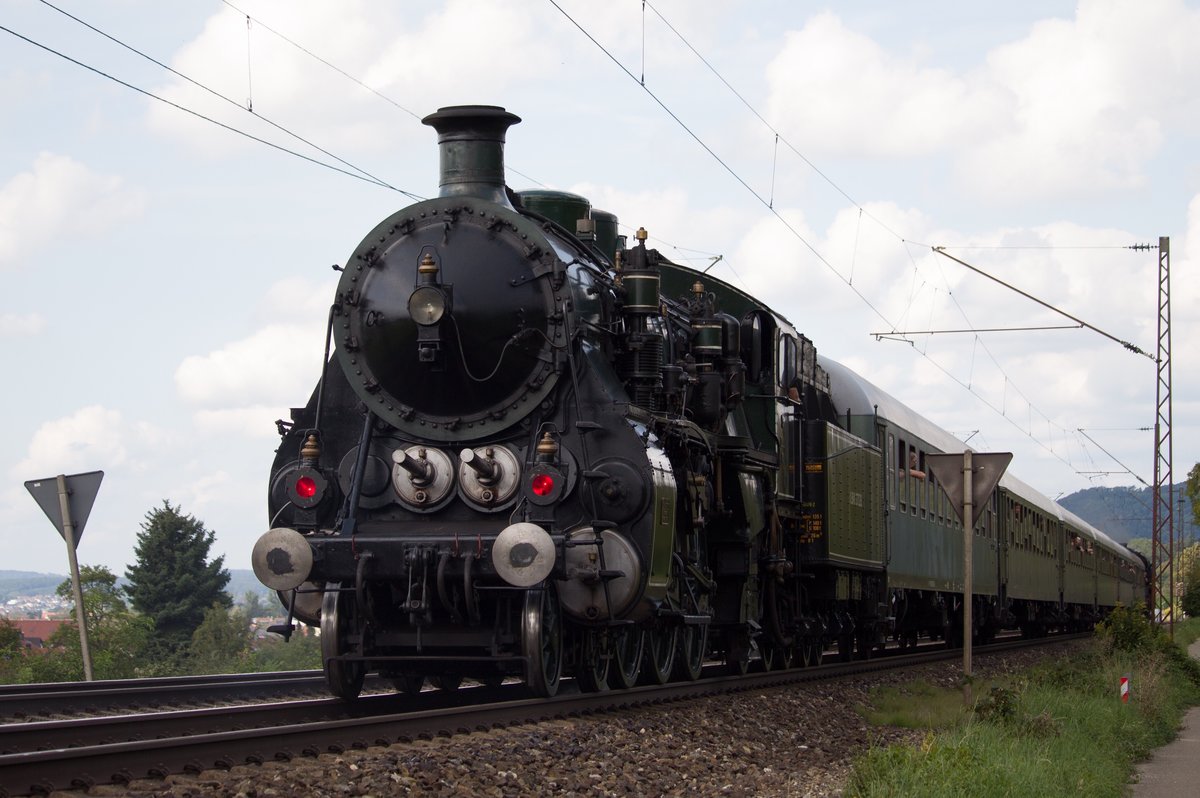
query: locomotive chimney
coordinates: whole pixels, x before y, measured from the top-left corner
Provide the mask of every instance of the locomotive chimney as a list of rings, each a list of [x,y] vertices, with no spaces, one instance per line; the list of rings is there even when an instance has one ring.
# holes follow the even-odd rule
[[[512,208],[506,192],[503,154],[506,130],[512,125],[521,122],[520,118],[497,106],[472,105],[444,107],[423,119],[423,123],[434,127],[438,134],[440,156],[439,197],[474,197]]]

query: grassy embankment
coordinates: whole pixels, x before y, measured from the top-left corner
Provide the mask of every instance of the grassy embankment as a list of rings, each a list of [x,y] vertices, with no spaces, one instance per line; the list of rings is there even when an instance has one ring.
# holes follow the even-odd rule
[[[972,711],[964,710],[961,691],[919,685],[878,692],[863,713],[874,724],[927,729],[921,745],[875,748],[856,761],[846,796],[1031,796],[1061,795],[1122,796],[1136,763],[1173,738],[1185,708],[1200,703],[1200,664],[1186,656],[1186,646],[1200,635],[1200,618],[1177,625],[1173,644],[1134,612],[1119,610],[1082,653],[1051,659],[1026,672],[1000,681],[973,685],[977,700]],[[1131,699],[1126,705],[1119,700],[1119,682],[1122,675],[1130,675]]]

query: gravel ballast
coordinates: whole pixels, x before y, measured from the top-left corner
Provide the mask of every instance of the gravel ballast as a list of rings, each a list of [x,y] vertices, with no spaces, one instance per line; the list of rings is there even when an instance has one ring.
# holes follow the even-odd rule
[[[125,786],[95,786],[86,795],[188,798],[192,796],[266,797],[317,796],[649,796],[837,796],[845,785],[853,758],[872,746],[919,742],[922,731],[870,726],[854,708],[866,703],[873,687],[921,681],[949,688],[960,684],[961,662],[948,662],[699,701],[656,706],[605,715],[508,728],[257,765],[238,766],[228,771],[207,771],[196,776],[176,775],[161,781],[139,780]],[[982,680],[1025,668],[1041,656],[1064,654],[1068,648],[1055,645],[1044,651],[1027,650],[976,658],[974,672]],[[62,798],[86,793],[73,791],[54,793]]]

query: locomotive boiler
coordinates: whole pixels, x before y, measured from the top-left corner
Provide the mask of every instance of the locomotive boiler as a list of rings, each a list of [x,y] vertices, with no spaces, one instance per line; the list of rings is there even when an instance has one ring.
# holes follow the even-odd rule
[[[310,400],[284,421],[268,488],[269,528],[253,548],[257,578],[279,593],[293,621],[319,627],[326,680],[335,696],[355,697],[368,671],[381,673],[403,691],[456,688],[465,676],[488,684],[516,675],[538,696],[553,695],[566,675],[587,691],[698,677],[706,661],[721,660],[736,672],[819,662],[829,645],[865,656],[886,640],[946,635],[965,609],[952,574],[922,587],[922,524],[954,526],[944,512],[905,516],[906,582],[888,583],[898,498],[895,433],[914,415],[836,402],[829,373],[809,341],[763,303],[727,284],[670,261],[648,245],[642,228],[627,242],[615,217],[564,191],[512,192],[505,183],[504,140],[516,116],[492,105],[443,108],[422,120],[437,131],[440,196],[404,208],[372,229],[345,264],[329,313],[325,365]],[[998,581],[970,604],[987,628],[1083,623],[1103,613],[1097,601],[1067,611],[1063,596],[1009,597]],[[961,451],[949,436],[902,434],[901,445]],[[904,511],[917,502],[905,461]]]

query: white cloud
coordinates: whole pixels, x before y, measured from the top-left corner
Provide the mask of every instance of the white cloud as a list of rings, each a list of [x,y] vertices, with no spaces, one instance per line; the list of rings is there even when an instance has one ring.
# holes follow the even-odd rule
[[[180,395],[185,401],[209,409],[243,407],[247,404],[295,402],[298,396],[306,397],[311,390],[315,375],[319,374],[324,329],[323,318],[316,323],[305,325],[272,324],[209,354],[186,357],[176,371],[175,382]]]
[[[43,152],[36,159],[30,171],[17,174],[0,187],[0,268],[16,265],[35,252],[57,240],[68,228],[73,235],[94,236],[140,215],[145,204],[142,191],[129,188],[120,177],[102,175],[66,156]]]
[[[822,12],[809,19],[800,31],[787,33],[783,48],[768,67],[768,117],[798,143],[828,153],[881,157],[922,155],[940,150],[960,140],[977,136],[1002,112],[1009,99],[999,87],[991,87],[945,69],[923,66],[911,57],[893,55],[868,37],[848,30],[833,12]]]
[[[219,469],[213,472],[189,477],[187,481],[171,488],[168,493],[187,512],[203,518],[205,511],[231,499],[231,494],[237,491],[245,492],[246,486],[237,486],[230,474],[225,469]],[[261,487],[255,484],[255,488]]]
[[[46,324],[44,317],[37,313],[16,314],[6,313],[0,315],[0,338],[20,337],[37,335],[45,330]]]
[[[1007,200],[1139,187],[1146,182],[1145,165],[1160,151],[1170,126],[1194,134],[1200,114],[1200,100],[1190,88],[1200,81],[1200,52],[1192,44],[1200,35],[1200,13],[1177,0],[1151,0],[1138,4],[1088,0],[1079,4],[1074,19],[1037,21],[1024,38],[996,48],[966,71],[926,66],[913,56],[889,51],[866,36],[849,30],[832,11],[815,15],[798,31],[789,33],[767,72],[769,116],[793,140],[808,152],[863,157],[915,157],[947,153],[955,159],[959,180],[980,195]]]
[[[176,388],[182,400],[196,407],[194,422],[204,431],[231,433],[257,438],[275,435],[274,419],[287,416],[287,408],[304,403],[312,392],[320,372],[326,322],[335,287],[328,282],[315,282],[290,276],[273,284],[258,305],[257,315],[263,325],[249,335],[207,354],[189,356],[181,362],[175,373]]]
[[[165,440],[164,434],[150,424],[126,422],[119,411],[93,404],[80,409],[68,416],[43,423],[33,434],[26,457],[9,471],[12,476],[27,479],[99,468],[121,467],[136,470],[141,468],[142,452],[151,449]]]
[[[371,89],[353,86],[347,78],[260,26],[251,26],[247,43],[247,18],[227,7],[216,11],[196,38],[178,51],[171,66],[238,103],[252,103],[255,113],[295,130],[320,146],[337,151],[351,146],[378,149],[394,148],[398,136],[423,136],[423,130],[412,124],[408,111],[422,116],[438,106],[479,101],[479,81],[487,82],[486,94],[492,98],[510,81],[530,78],[547,58],[548,44],[532,36],[531,11],[524,5],[455,0],[421,9],[405,4],[380,4],[357,0],[335,4],[311,1],[290,3],[284,16],[274,4],[249,1],[238,6],[292,40],[313,48],[319,57],[360,80]],[[272,141],[308,152],[305,146],[264,125],[255,127],[251,115],[177,78],[155,92],[172,101],[243,128],[250,127]],[[207,151],[219,154],[241,146],[256,146],[160,103],[150,107],[151,127],[180,137]],[[373,90],[397,100],[406,110],[389,111]]]

